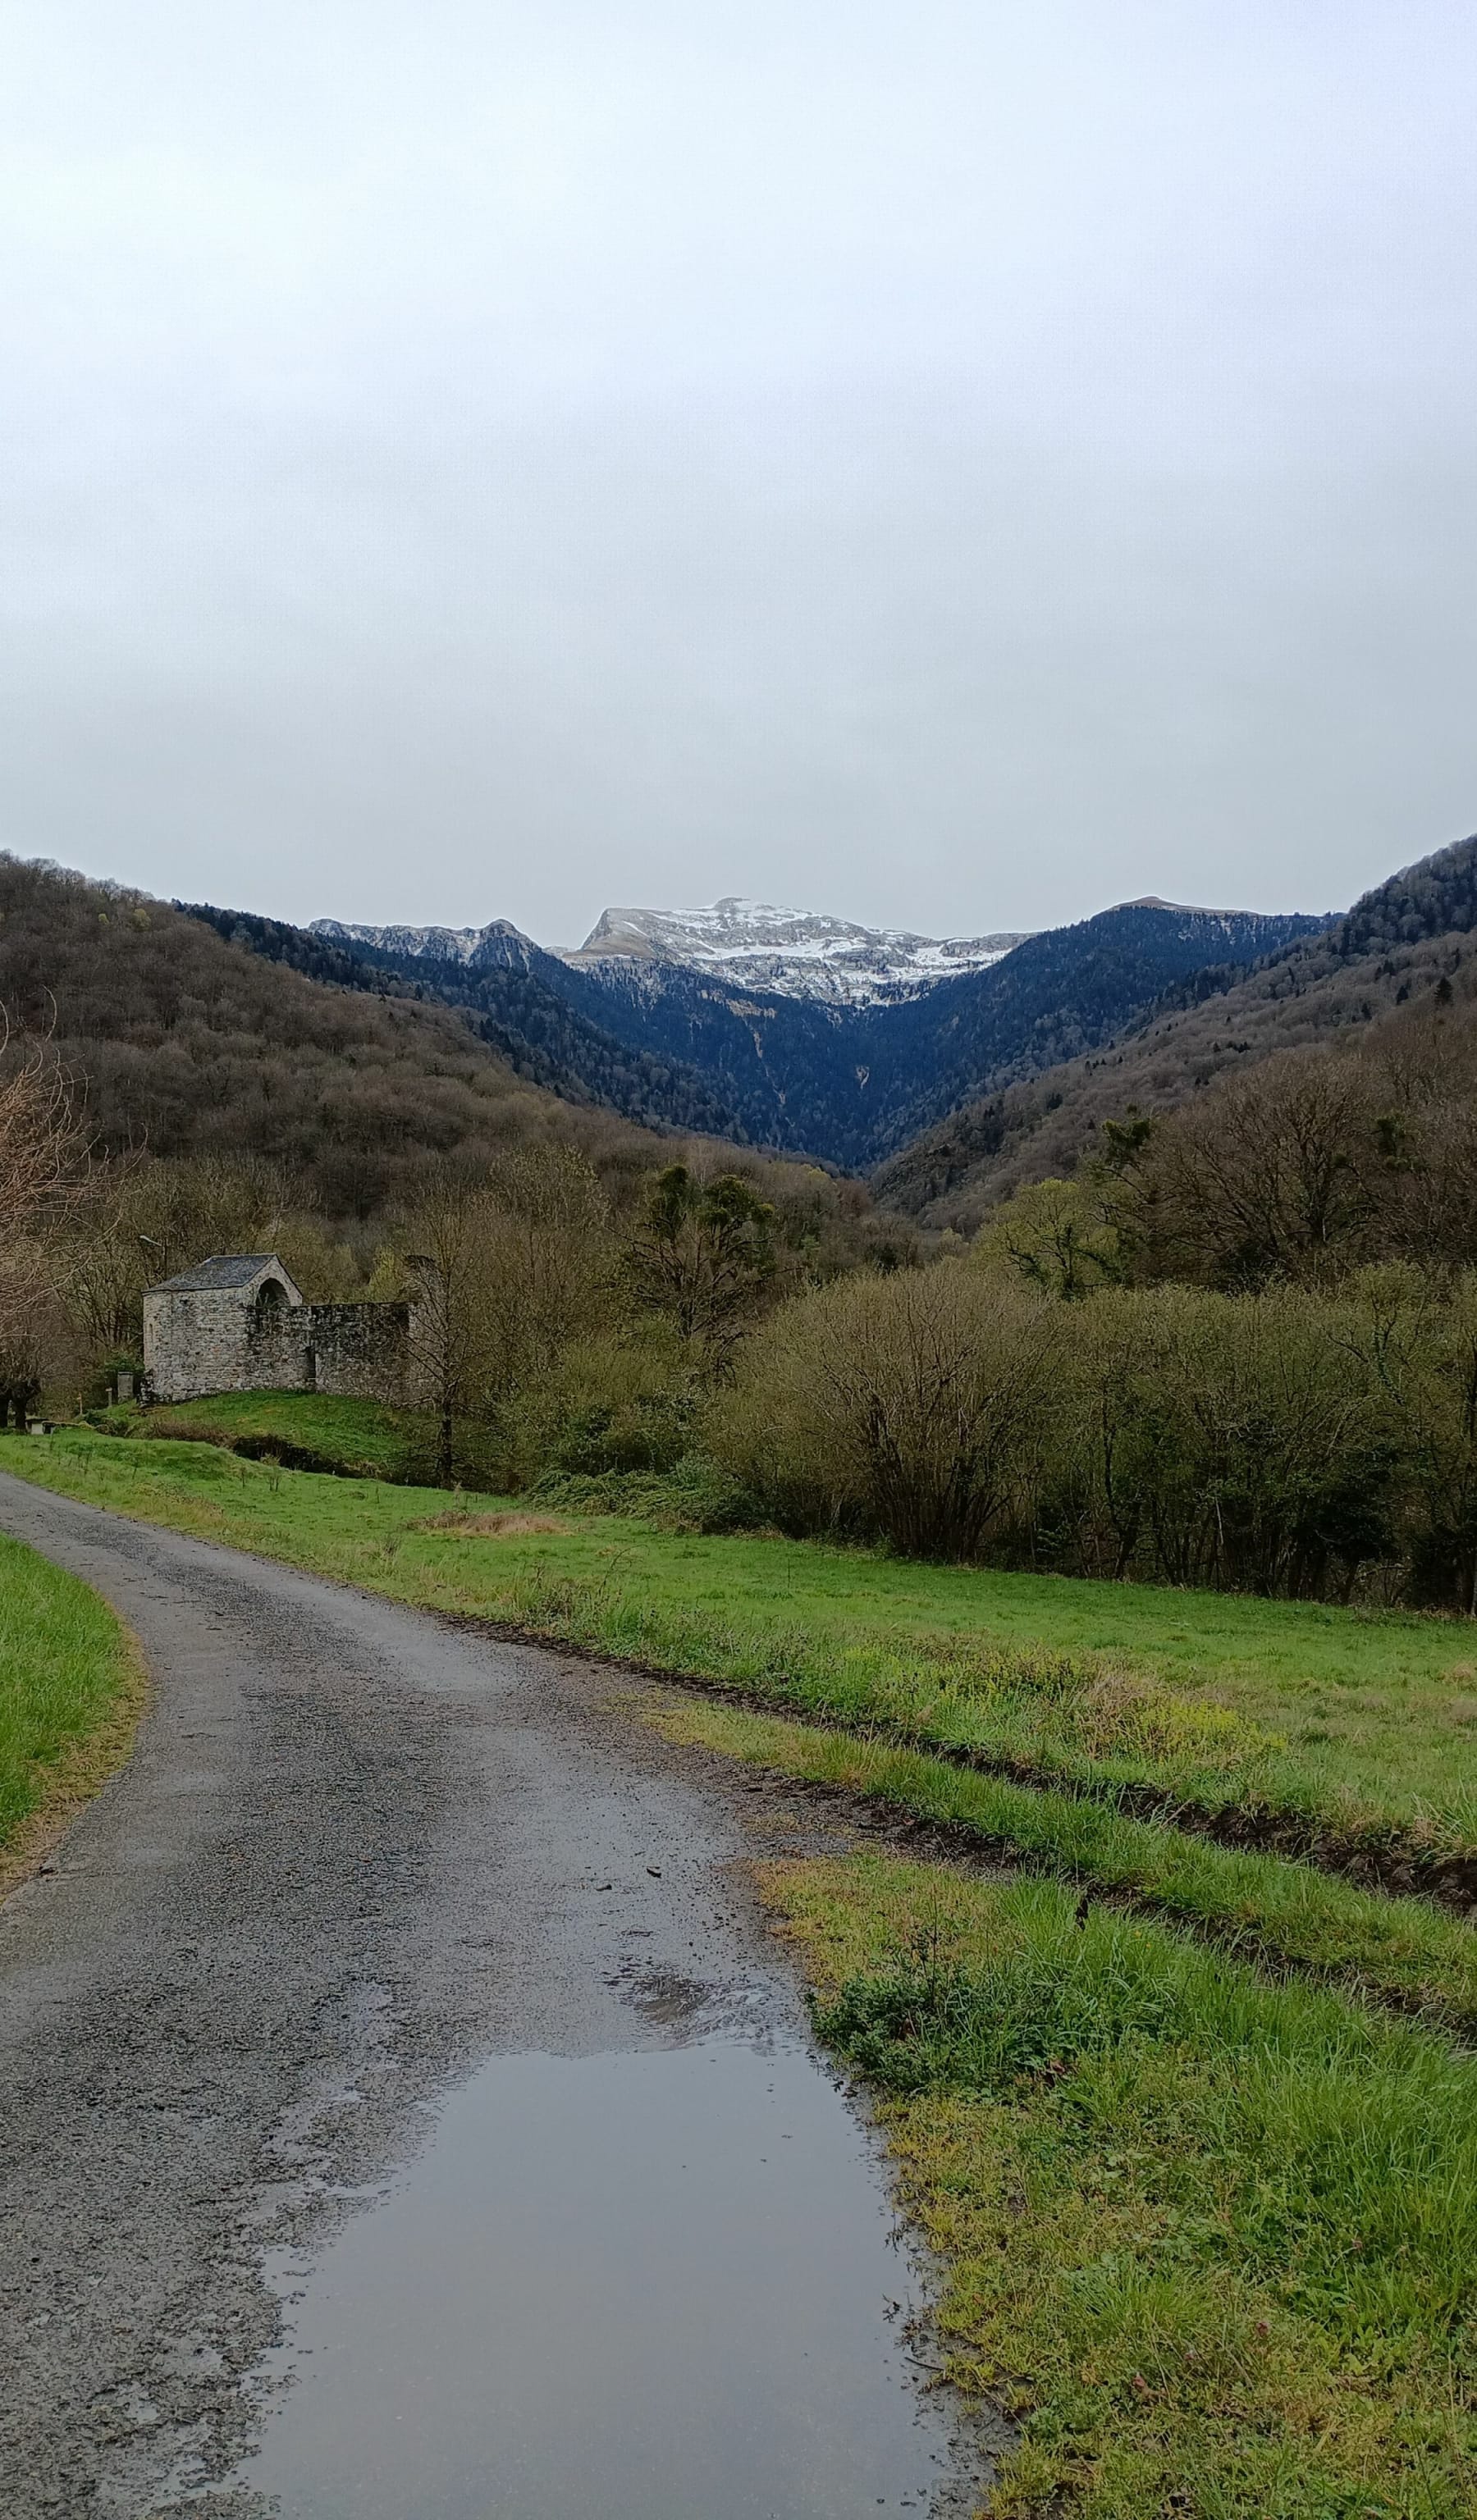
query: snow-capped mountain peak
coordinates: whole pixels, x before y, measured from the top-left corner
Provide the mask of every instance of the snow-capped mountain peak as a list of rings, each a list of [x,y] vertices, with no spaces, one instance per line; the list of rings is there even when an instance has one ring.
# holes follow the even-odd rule
[[[501,964],[522,958],[531,948],[530,940],[508,921],[495,920],[480,927],[454,928],[401,924],[354,924],[324,918],[310,922],[310,932],[338,944],[363,946],[393,957],[424,959],[472,968],[489,962]]]
[[[577,966],[623,960],[676,964],[755,989],[841,1004],[860,1005],[914,996],[943,979],[989,967],[1023,940],[1019,933],[999,933],[967,939],[936,939],[905,931],[875,929],[838,918],[730,895],[708,907],[669,911],[618,906],[605,910],[581,947],[562,958]]]

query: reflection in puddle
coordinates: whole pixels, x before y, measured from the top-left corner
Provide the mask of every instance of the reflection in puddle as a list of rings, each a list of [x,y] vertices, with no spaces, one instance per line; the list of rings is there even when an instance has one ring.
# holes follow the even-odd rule
[[[286,2520],[850,2520],[882,2511],[942,2509],[951,2468],[944,2405],[919,2399],[904,2327],[915,2301],[866,2140],[837,2092],[806,2055],[714,2039],[689,2047],[575,2059],[529,2053],[493,2059],[449,2099],[427,2149],[379,2205],[348,2226],[308,2276],[279,2366],[294,2377],[238,2482],[276,2498]]]

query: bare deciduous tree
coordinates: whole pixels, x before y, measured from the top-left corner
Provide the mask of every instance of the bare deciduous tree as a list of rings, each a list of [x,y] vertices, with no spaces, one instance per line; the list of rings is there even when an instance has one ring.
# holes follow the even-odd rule
[[[563,1349],[601,1331],[610,1309],[613,1267],[609,1201],[589,1161],[575,1148],[555,1144],[518,1150],[496,1160],[488,1171],[488,1203],[486,1317],[493,1335],[493,1368],[505,1391],[531,1374],[547,1373]]]
[[[1276,1279],[1314,1280],[1350,1254],[1372,1205],[1363,1157],[1373,1125],[1369,1080],[1358,1060],[1318,1050],[1275,1058],[1199,1098],[1164,1121],[1149,1140],[1138,1171],[1139,1224],[1156,1275],[1187,1277],[1234,1287],[1256,1286]]]
[[[457,1421],[483,1408],[488,1384],[494,1329],[488,1299],[492,1277],[490,1247],[496,1212],[485,1184],[449,1168],[418,1205],[408,1224],[408,1238],[414,1247],[398,1265],[399,1290],[410,1300],[410,1364],[417,1399],[435,1418],[437,1429],[437,1474],[444,1486],[454,1479]]]
[[[276,1247],[292,1192],[279,1168],[254,1156],[206,1156],[163,1162],[137,1155],[115,1161],[96,1180],[94,1192],[67,1237],[66,1288],[69,1307],[89,1355],[136,1351],[141,1341],[142,1295],[147,1286],[217,1251]]]
[[[69,1082],[44,1037],[16,1037],[0,1009],[0,1424],[8,1420],[13,1408],[22,1418],[34,1401],[58,1320],[56,1243],[59,1227],[87,1188],[87,1146],[75,1115]]]

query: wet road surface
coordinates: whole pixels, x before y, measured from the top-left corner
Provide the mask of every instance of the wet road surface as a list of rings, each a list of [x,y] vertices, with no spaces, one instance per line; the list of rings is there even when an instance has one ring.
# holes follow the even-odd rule
[[[980,2443],[953,2437],[949,2401],[918,2393],[912,2270],[893,2228],[874,2145],[810,2048],[796,1989],[752,1902],[742,1787],[667,1749],[620,1706],[610,1673],[476,1636],[241,1554],[134,1525],[0,1475],[0,1524],[98,1587],[139,1636],[157,1691],[132,1759],[0,1917],[0,2512],[140,2520],[179,2509],[231,2520],[848,2520],[860,2513],[973,2509]]]

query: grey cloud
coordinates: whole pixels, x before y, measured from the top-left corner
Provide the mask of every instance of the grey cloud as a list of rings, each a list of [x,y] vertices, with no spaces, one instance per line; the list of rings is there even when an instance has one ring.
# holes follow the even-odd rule
[[[934,931],[1039,924],[1137,892],[1269,907],[1326,906],[1475,821],[1474,629],[1473,21],[1457,6],[1101,6],[471,7],[116,11],[68,1],[11,17],[0,248],[7,339],[1,716],[6,842],[152,885],[305,918],[512,919],[552,942],[581,934],[607,899],[680,903],[742,890]]]

